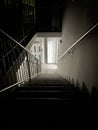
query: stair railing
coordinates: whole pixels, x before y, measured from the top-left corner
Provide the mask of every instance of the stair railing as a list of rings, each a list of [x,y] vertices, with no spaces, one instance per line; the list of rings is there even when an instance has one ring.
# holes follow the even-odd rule
[[[1,41],[0,42],[1,46],[0,57],[0,93],[13,87],[17,85],[19,86],[25,82],[29,80],[35,76],[39,75],[38,74],[41,70],[41,61],[40,61],[34,56],[32,54],[27,48],[22,45],[22,43],[24,40],[24,39],[19,42],[18,42],[13,38],[6,33],[2,30],[0,28],[0,37]]]
[[[98,26],[98,23],[97,23],[93,26],[84,34],[75,42],[67,49],[58,57],[57,61],[61,60],[65,54],[66,55],[69,51],[70,53],[70,50],[74,48],[77,44],[79,44],[82,39],[83,39],[92,31]]]

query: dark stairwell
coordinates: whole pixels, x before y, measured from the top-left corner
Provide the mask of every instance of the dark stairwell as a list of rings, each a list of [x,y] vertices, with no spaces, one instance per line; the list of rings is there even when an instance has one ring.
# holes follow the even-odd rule
[[[15,0],[13,3],[12,0],[1,1],[0,2],[0,18],[1,16],[0,25],[0,113],[0,127],[2,128],[6,127],[9,128],[13,127],[14,128],[58,128],[94,128],[98,127],[97,121],[98,115],[97,108],[98,110],[98,79],[97,81],[98,73],[97,57],[98,51],[98,22],[97,24],[98,13],[97,2],[92,0],[85,0],[81,1],[75,0],[55,0],[51,1],[41,0],[31,0],[31,2],[28,0]],[[35,32],[44,32],[44,34],[47,32],[62,32],[62,37],[58,44],[58,60],[57,64],[58,68],[58,73],[54,70],[48,69],[44,74],[41,70],[42,63],[34,56],[31,53],[28,49],[28,42],[30,41],[31,37],[35,38]],[[2,33],[2,29],[13,37],[9,37],[4,33]]]

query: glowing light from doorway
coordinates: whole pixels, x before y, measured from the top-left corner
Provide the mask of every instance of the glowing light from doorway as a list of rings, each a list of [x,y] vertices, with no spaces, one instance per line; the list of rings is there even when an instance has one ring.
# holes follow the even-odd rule
[[[56,63],[56,40],[54,39],[48,39],[48,45],[47,43],[48,53],[48,63],[53,63],[51,64]]]

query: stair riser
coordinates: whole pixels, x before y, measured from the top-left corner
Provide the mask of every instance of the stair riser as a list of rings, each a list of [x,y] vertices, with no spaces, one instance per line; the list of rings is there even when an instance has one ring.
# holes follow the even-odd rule
[[[16,93],[16,97],[23,98],[74,98],[78,95],[73,94],[75,93],[67,92],[24,92],[22,93],[21,91],[20,93]]]

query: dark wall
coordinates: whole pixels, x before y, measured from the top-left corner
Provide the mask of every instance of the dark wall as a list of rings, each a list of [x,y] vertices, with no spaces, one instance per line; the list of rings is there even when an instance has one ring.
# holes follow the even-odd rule
[[[34,2],[36,0],[31,0],[29,3],[29,0],[7,0],[5,1],[1,0],[0,3],[0,28],[2,29],[9,34],[14,38],[19,41],[25,37],[25,36],[34,31],[35,14],[34,15],[35,11],[35,7]]]
[[[60,32],[61,30],[62,10],[62,0],[52,0],[54,1],[48,0],[37,0],[35,1],[36,5],[36,28],[38,32]]]
[[[34,1],[36,0],[0,0],[0,29],[2,29],[4,31],[17,41],[20,42],[22,40],[24,40],[20,43],[24,46],[26,46],[31,38],[32,38],[35,33],[35,5]],[[24,50],[20,47],[14,42],[7,37],[2,33],[0,31],[0,81],[1,83],[3,78],[14,63],[18,57],[19,55],[19,54]]]
[[[89,91],[93,88],[91,87],[94,86],[98,87],[98,44],[98,25],[89,35],[84,38],[81,42],[68,53],[64,56],[63,56],[61,60],[58,61],[58,70],[61,75],[69,80],[75,84],[79,83],[81,87],[84,82],[87,87],[88,87]],[[62,34],[62,44],[59,44],[59,56],[67,49],[77,40],[85,33],[94,25],[98,22],[98,7],[97,0],[69,0],[65,6],[66,7],[64,11],[63,19]]]

